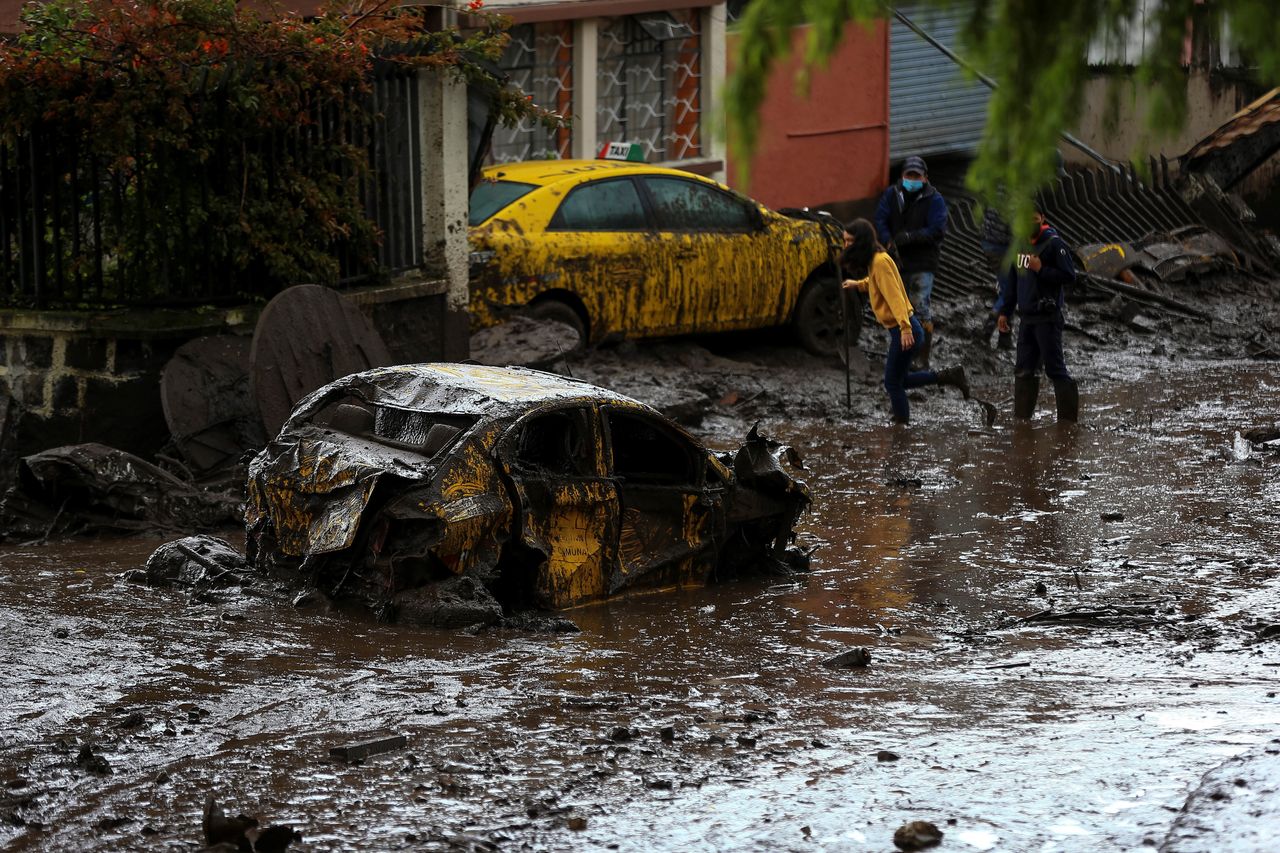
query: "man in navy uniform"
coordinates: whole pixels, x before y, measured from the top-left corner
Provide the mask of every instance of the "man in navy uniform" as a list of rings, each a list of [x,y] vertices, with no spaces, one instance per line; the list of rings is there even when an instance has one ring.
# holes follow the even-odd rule
[[[1010,331],[1009,317],[1015,308],[1020,320],[1016,343],[1014,417],[1028,419],[1034,415],[1042,369],[1054,384],[1058,421],[1076,422],[1078,415],[1078,387],[1066,368],[1062,338],[1064,321],[1065,289],[1075,281],[1075,272],[1069,249],[1060,236],[1046,221],[1042,210],[1036,209],[1029,245],[1019,254],[1003,280],[997,329],[1002,332]]]

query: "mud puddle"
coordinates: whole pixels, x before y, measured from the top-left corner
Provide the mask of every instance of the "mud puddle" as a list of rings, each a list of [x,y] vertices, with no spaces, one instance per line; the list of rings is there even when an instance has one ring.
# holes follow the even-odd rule
[[[764,425],[806,450],[816,508],[802,523],[802,543],[818,545],[812,575],[650,595],[569,612],[582,633],[567,635],[414,631],[289,610],[235,593],[204,601],[124,583],[117,575],[141,563],[157,541],[89,542],[0,550],[0,666],[0,844],[11,850],[199,849],[201,808],[210,792],[228,809],[299,829],[298,850],[712,850],[886,850],[903,821],[929,819],[945,832],[944,849],[1108,851],[1161,843],[1189,791],[1207,769],[1277,733],[1280,644],[1257,626],[1280,621],[1280,502],[1274,453],[1239,451],[1232,435],[1274,413],[1280,392],[1268,368],[1214,364],[1189,370],[1172,383],[1149,379],[1087,395],[1085,427],[971,430],[961,403],[938,404],[908,432],[826,418]],[[329,748],[389,734],[407,735],[407,747],[351,765],[329,759]],[[848,671],[822,667],[824,658],[854,646],[870,649],[871,665]],[[1026,621],[1029,616],[1095,613],[1074,621]]]

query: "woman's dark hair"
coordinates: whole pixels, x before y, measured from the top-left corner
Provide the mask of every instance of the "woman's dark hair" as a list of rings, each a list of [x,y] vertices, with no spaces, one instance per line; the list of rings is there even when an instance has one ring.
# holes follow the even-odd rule
[[[845,232],[853,238],[852,244],[845,249],[841,257],[841,267],[853,278],[864,278],[869,275],[871,263],[876,253],[884,250],[878,240],[874,226],[866,219],[860,218],[847,223],[844,227]]]

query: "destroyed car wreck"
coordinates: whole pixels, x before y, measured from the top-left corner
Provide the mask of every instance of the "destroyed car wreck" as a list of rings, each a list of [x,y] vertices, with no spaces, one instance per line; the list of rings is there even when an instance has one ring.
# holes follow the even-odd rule
[[[810,501],[806,485],[782,470],[782,460],[800,468],[797,454],[752,432],[736,454],[715,455],[660,413],[632,399],[582,382],[535,370],[453,364],[422,364],[373,369],[337,380],[301,401],[279,435],[250,465],[246,519],[248,556],[258,569],[278,578],[312,585],[333,599],[357,601],[384,619],[449,627],[498,621],[505,610],[566,608],[633,589],[704,583],[758,569],[777,570],[803,559],[790,544],[795,520]]]

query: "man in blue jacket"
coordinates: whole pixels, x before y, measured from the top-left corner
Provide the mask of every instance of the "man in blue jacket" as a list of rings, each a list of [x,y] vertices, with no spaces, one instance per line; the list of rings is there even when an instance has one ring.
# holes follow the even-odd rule
[[[927,165],[921,157],[911,155],[903,163],[900,183],[889,186],[883,193],[876,210],[874,220],[880,243],[895,257],[911,303],[924,330],[924,340],[917,350],[915,360],[920,367],[927,368],[934,326],[930,303],[934,277],[938,267],[941,246],[947,230],[947,206],[943,197],[928,181]]]
[[[1036,210],[1029,248],[1019,254],[1002,282],[998,328],[1002,332],[1009,332],[1009,316],[1015,308],[1020,320],[1016,344],[1014,409],[1015,417],[1027,419],[1033,417],[1038,394],[1041,367],[1054,384],[1058,421],[1075,422],[1078,416],[1078,386],[1067,371],[1062,341],[1065,288],[1075,281],[1075,272],[1069,249],[1054,229],[1048,225],[1042,210]]]

